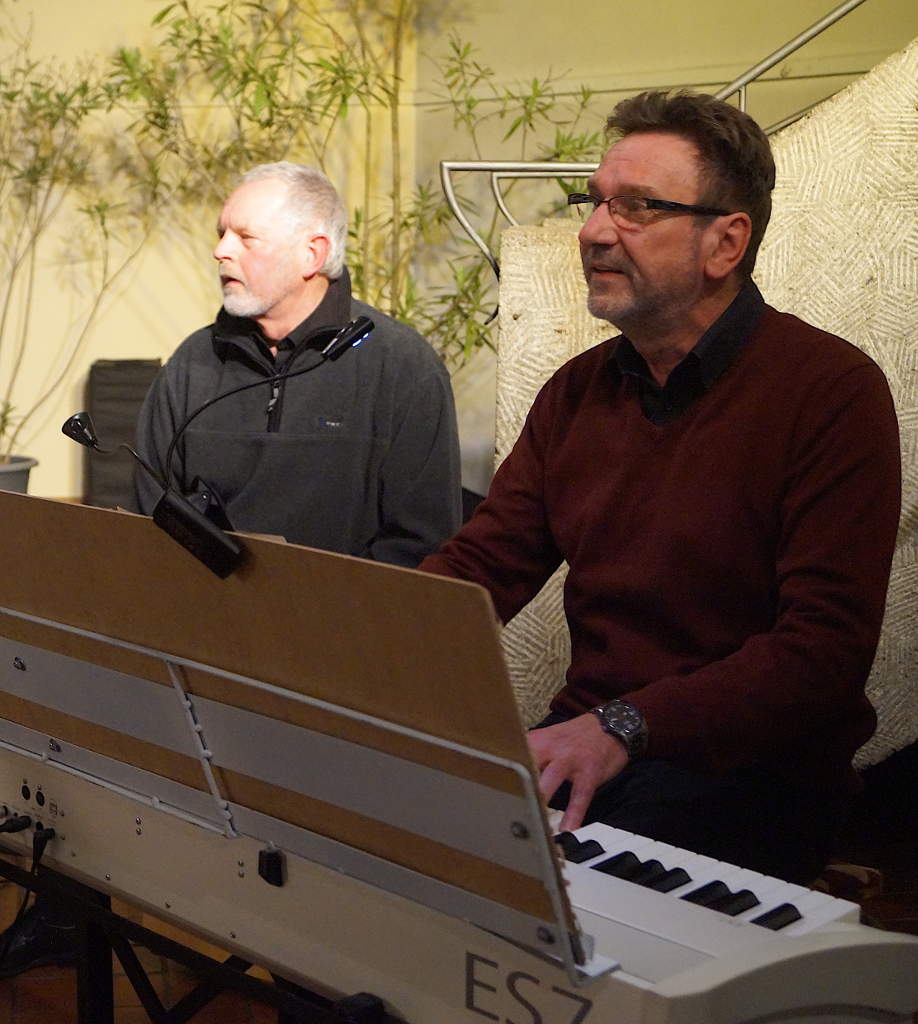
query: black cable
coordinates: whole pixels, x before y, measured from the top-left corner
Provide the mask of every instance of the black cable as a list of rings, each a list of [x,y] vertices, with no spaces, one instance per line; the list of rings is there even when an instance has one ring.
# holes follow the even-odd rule
[[[23,831],[31,826],[32,820],[29,815],[16,815],[0,823],[0,833],[17,833]]]
[[[196,409],[182,422],[174,434],[165,458],[165,469],[166,481],[170,476],[170,469],[175,449],[179,440],[192,421],[218,401],[254,387],[279,384],[289,379],[312,371],[325,364],[323,359],[318,362],[306,367],[287,373],[282,371],[273,375],[235,387],[219,394]]]
[[[33,890],[26,885],[24,896],[13,921],[10,926],[6,929],[0,951],[0,967],[5,960],[9,951],[9,947],[24,916]],[[29,873],[35,877],[41,859],[48,843],[56,834],[54,828],[37,828],[33,836],[32,848],[32,862]],[[22,815],[0,824],[0,831],[8,833],[22,831],[31,825],[31,818],[27,815]]]
[[[37,828],[33,836],[33,859],[31,873],[36,875],[38,865],[48,844],[57,835],[53,827],[41,827]]]

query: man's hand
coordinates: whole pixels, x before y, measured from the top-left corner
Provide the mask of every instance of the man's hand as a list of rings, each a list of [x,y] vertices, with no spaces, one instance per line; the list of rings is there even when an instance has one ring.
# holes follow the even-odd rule
[[[571,793],[560,827],[561,831],[573,830],[580,826],[595,791],[598,787],[618,775],[628,763],[629,757],[623,745],[616,738],[605,733],[595,715],[587,713],[565,722],[528,732],[529,745],[540,774],[540,791],[547,801],[565,780],[571,783]]]

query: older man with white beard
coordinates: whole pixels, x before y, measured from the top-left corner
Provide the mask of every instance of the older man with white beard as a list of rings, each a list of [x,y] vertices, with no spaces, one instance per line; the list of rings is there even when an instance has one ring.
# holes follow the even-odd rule
[[[222,208],[215,250],[225,302],[214,323],[189,336],[163,368],[147,396],[138,424],[137,449],[164,479],[183,494],[217,496],[236,529],[283,536],[292,542],[412,567],[458,528],[460,517],[458,442],[451,387],[444,365],[421,335],[352,297],[344,259],[346,214],[337,192],[320,171],[287,162],[262,165],[247,173]],[[1,937],[0,978],[12,977],[37,965],[74,963],[78,949],[75,923],[53,900],[42,896]],[[325,361],[320,352],[341,327],[357,316],[369,316],[375,327],[366,344],[334,361]],[[138,511],[150,513],[163,492],[144,472],[134,479]],[[231,389],[260,382],[211,405],[188,424],[167,467],[167,454],[188,416]],[[316,371],[282,379],[309,366]]]
[[[284,536],[287,541],[411,567],[458,528],[460,512],[458,441],[450,382],[442,361],[415,331],[353,298],[344,259],[347,216],[337,192],[321,172],[294,163],[264,164],[245,174],[220,213],[214,250],[225,300],[215,322],[188,337],[165,366],[148,394],[138,424],[138,449],[163,477],[186,496],[207,491],[211,502],[218,500],[235,529]],[[336,361],[323,361],[321,350],[343,325],[362,314],[374,322],[369,341]],[[187,425],[168,467],[165,462],[172,439],[190,414],[226,391],[259,380],[266,382],[214,403]],[[144,473],[136,476],[137,508],[149,514],[162,492]],[[313,365],[316,371],[286,378]]]

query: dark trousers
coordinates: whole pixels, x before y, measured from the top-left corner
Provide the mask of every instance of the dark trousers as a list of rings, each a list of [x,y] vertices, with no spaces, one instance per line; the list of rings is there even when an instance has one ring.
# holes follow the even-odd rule
[[[826,865],[849,809],[850,799],[793,786],[761,766],[745,767],[728,776],[708,774],[675,762],[652,758],[632,761],[620,775],[596,791],[583,823],[599,822],[802,885],[812,882]],[[564,809],[570,792],[566,782],[549,801],[553,808]],[[552,712],[536,729],[565,720],[568,716]]]

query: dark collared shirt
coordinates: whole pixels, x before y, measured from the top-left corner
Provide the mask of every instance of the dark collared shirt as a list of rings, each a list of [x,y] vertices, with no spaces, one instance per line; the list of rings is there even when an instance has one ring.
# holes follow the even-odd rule
[[[644,359],[626,336],[622,335],[613,353],[613,360],[620,372],[637,379],[642,412],[653,423],[659,425],[666,423],[682,412],[714,384],[732,363],[755,329],[765,308],[765,303],[757,287],[751,280],[747,280],[730,305],[703,335],[696,345],[672,371],[663,387],[656,383]]]

